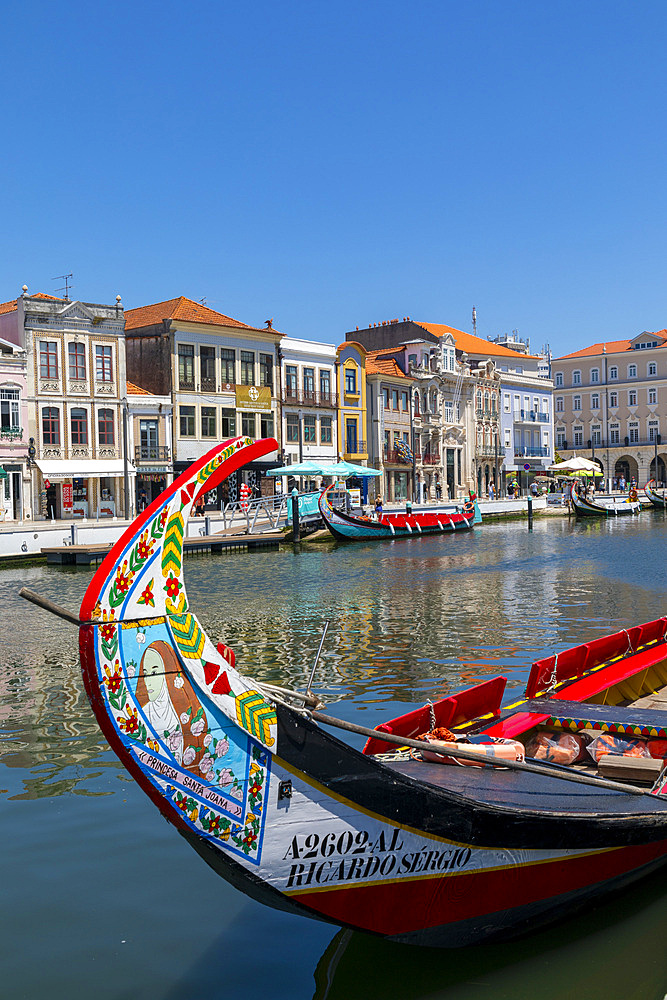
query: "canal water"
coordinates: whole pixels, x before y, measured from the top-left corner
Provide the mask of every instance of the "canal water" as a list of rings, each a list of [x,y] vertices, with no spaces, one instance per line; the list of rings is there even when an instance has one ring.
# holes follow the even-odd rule
[[[667,992],[667,875],[659,875],[601,906],[517,942],[454,951],[429,950],[392,944],[265,908],[232,889],[212,872],[161,817],[106,746],[86,701],[78,666],[76,630],[23,602],[16,594],[23,584],[75,610],[92,575],[91,571],[38,568],[0,571],[0,841],[2,852],[1,995],[14,998],[197,1000],[201,998],[392,1000],[532,1000],[536,995],[595,998],[663,998]],[[368,726],[502,672],[509,680],[508,699],[520,695],[531,662],[539,656],[665,613],[667,520],[661,512],[645,512],[641,517],[580,524],[554,517],[537,520],[531,533],[524,522],[489,524],[464,535],[338,547],[329,544],[289,551],[189,558],[185,564],[189,598],[211,636],[233,647],[242,672],[263,680],[304,688],[325,620],[331,623],[314,685],[332,713]]]

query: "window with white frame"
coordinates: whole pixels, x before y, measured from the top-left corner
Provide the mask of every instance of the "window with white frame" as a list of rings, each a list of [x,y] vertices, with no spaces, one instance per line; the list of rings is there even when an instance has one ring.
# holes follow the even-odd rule
[[[510,413],[511,408],[511,397],[509,393],[504,393],[504,412]]]
[[[614,407],[614,408],[618,406],[618,392],[612,391],[609,395],[609,403],[610,407]]]
[[[600,404],[599,399],[599,393],[591,393],[591,409],[599,409]]]
[[[547,399],[546,397],[542,399],[542,411],[544,414],[548,414],[549,410],[548,397]]]
[[[19,427],[19,390],[9,389],[0,389],[0,426],[3,431],[16,431]]]
[[[620,425],[617,423],[613,423],[609,425],[609,441],[611,445],[616,445],[620,443]]]
[[[444,405],[444,412],[445,420],[448,424],[453,422],[453,400],[445,400]]]
[[[657,375],[657,365],[654,361],[647,364],[647,374],[649,377]]]
[[[592,384],[599,383],[599,368],[592,368],[590,371],[590,380]]]
[[[636,390],[628,390],[628,406],[637,406],[637,394]]]
[[[295,443],[299,441],[299,418],[297,414],[287,414],[286,419],[286,440],[290,443]]]
[[[563,373],[558,371],[555,375],[555,383],[554,383],[556,387],[563,387],[564,382],[563,381]]]
[[[573,398],[573,411],[581,411],[581,396],[576,394]]]
[[[628,427],[628,435],[630,443],[638,443],[639,439],[639,426],[637,422],[629,422]]]
[[[581,370],[575,370],[572,374],[572,385],[581,385]]]
[[[658,436],[659,426],[659,421],[655,420],[648,420],[648,436],[649,442],[654,442]]]
[[[593,446],[599,446],[601,443],[601,427],[597,424],[593,424],[591,427],[591,438]]]
[[[316,417],[313,415],[304,415],[303,421],[304,441],[306,443],[316,443]]]
[[[637,366],[634,364],[632,364],[628,366],[628,377],[631,378],[636,378],[637,376]]]
[[[574,428],[573,435],[574,433],[574,446],[575,448],[583,446],[583,428],[577,427],[579,428]]]
[[[561,396],[557,396],[555,402],[555,406],[556,412],[564,412],[564,398]]]
[[[511,448],[511,431],[509,428],[505,428],[504,433],[504,448]]]
[[[648,390],[648,405],[657,405],[657,388],[651,386]]]
[[[609,369],[609,378],[610,380],[614,380],[618,379],[618,370],[617,366],[611,366]]]
[[[564,448],[566,439],[565,436],[565,429],[560,428],[556,430],[556,448]]]

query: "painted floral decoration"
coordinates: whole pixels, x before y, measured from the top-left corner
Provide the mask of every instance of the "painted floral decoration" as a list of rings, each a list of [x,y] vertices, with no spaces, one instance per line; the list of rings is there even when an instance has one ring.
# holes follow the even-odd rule
[[[175,600],[178,596],[179,593],[183,586],[171,571],[170,574],[166,581],[164,588],[170,600]]]

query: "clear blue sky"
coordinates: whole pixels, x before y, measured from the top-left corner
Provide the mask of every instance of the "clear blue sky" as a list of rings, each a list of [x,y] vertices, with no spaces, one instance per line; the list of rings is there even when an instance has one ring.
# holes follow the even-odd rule
[[[377,2],[143,2],[45,4],[26,0],[3,13],[0,301],[13,298],[25,282],[32,291],[57,289],[53,276],[74,271],[73,297],[111,303],[119,292],[127,308],[184,294],[253,325],[273,316],[275,327],[294,336],[338,342],[349,328],[404,315],[470,330],[473,303],[482,337],[515,329],[535,347],[548,340],[556,354],[666,326],[667,165],[666,90],[667,5],[663,2]]]

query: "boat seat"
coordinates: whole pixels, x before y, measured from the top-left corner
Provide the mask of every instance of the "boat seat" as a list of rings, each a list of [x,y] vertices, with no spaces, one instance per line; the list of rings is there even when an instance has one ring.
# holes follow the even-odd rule
[[[376,727],[378,736],[369,738],[363,749],[364,754],[384,753],[395,749],[395,745],[381,740],[382,732],[411,738],[432,728],[431,709],[435,715],[435,727],[458,726],[484,713],[495,718],[499,718],[500,706],[507,682],[505,677],[500,676],[481,683],[451,696],[413,710],[406,714]]]
[[[593,670],[591,674],[573,681],[562,691],[575,697],[574,703],[582,706],[591,698],[603,691],[666,659],[667,659],[667,644],[659,643],[634,655],[619,660],[615,663]],[[551,714],[551,706],[556,703],[556,699],[538,698],[522,703],[506,713],[502,713],[498,721],[482,731],[495,737],[513,738],[538,725],[544,724]],[[612,706],[599,706],[610,711],[621,711]],[[586,704],[586,711],[593,706]],[[525,710],[528,704],[533,710]]]
[[[548,704],[550,713],[545,724],[564,729],[575,730],[589,728],[625,735],[634,736],[667,738],[667,712],[642,708],[635,706],[622,707],[549,699]],[[525,704],[526,711],[543,708],[542,700],[535,700]]]

